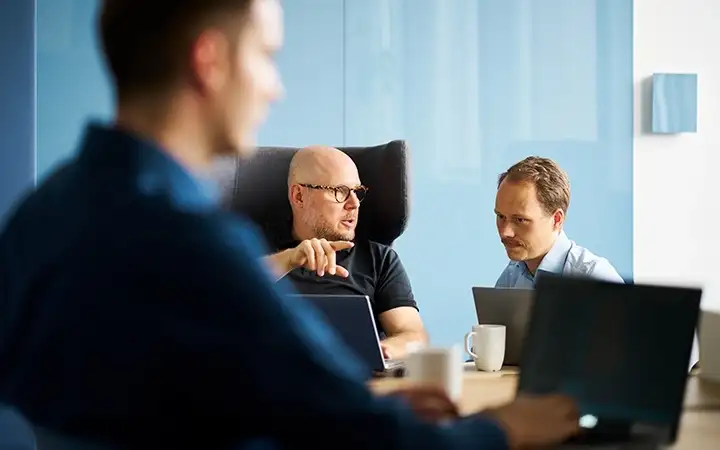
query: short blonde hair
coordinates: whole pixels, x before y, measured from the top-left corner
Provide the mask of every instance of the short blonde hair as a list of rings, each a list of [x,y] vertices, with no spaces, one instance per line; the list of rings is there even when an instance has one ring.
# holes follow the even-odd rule
[[[560,209],[566,213],[569,207],[570,199],[570,184],[568,175],[552,159],[530,156],[515,164],[499,176],[498,183],[498,188],[504,180],[515,183],[532,183],[536,189],[538,200],[549,215]]]

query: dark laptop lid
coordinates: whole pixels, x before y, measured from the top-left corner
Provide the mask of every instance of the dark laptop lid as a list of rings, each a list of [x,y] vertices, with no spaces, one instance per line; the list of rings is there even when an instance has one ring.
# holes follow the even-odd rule
[[[662,444],[674,442],[679,424],[687,376],[687,367],[699,314],[702,290],[691,288],[623,284],[545,274],[536,284],[536,294],[521,360],[522,369],[518,387],[519,392],[534,393],[562,392],[573,396],[579,403],[582,415],[597,418],[598,428],[602,430],[604,423],[612,424],[612,428],[653,434]]]
[[[383,371],[385,367],[369,297],[361,295],[299,295],[314,306],[335,329],[345,343],[369,368],[368,376],[372,376],[372,371]]]

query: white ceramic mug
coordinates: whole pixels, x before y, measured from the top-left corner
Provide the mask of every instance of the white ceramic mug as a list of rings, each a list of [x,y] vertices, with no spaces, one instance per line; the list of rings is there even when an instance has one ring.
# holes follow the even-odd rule
[[[406,377],[413,382],[418,383],[436,385],[444,388],[450,398],[457,401],[461,398],[463,377],[463,364],[461,348],[457,345],[449,348],[422,348],[408,355],[406,362]]]
[[[494,372],[501,369],[504,361],[506,340],[506,328],[504,325],[483,324],[473,326],[472,331],[466,334],[464,339],[465,349],[472,357],[478,370],[490,372]]]

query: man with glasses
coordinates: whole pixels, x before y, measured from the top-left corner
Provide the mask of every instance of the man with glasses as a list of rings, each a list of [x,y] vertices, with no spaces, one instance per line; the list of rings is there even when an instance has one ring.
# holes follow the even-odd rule
[[[400,358],[405,355],[408,344],[414,343],[425,344],[427,337],[407,275],[398,255],[391,247],[372,241],[354,242],[360,204],[369,189],[361,184],[357,168],[351,158],[341,151],[331,147],[313,146],[298,151],[291,162],[288,179],[288,194],[293,213],[292,236],[280,252],[266,258],[280,278],[287,277],[302,294],[349,294],[368,295],[371,300],[379,333],[384,338],[381,343],[386,358]]]

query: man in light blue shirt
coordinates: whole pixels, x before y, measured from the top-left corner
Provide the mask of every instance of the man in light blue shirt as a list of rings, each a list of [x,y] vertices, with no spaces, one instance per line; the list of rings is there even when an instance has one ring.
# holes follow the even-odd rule
[[[570,240],[562,229],[570,202],[570,186],[567,174],[552,160],[533,156],[520,161],[500,175],[495,207],[498,231],[502,242],[511,261],[496,282],[496,288],[533,288],[537,270],[560,274],[585,276],[623,283],[622,278],[607,259],[596,255]]]

